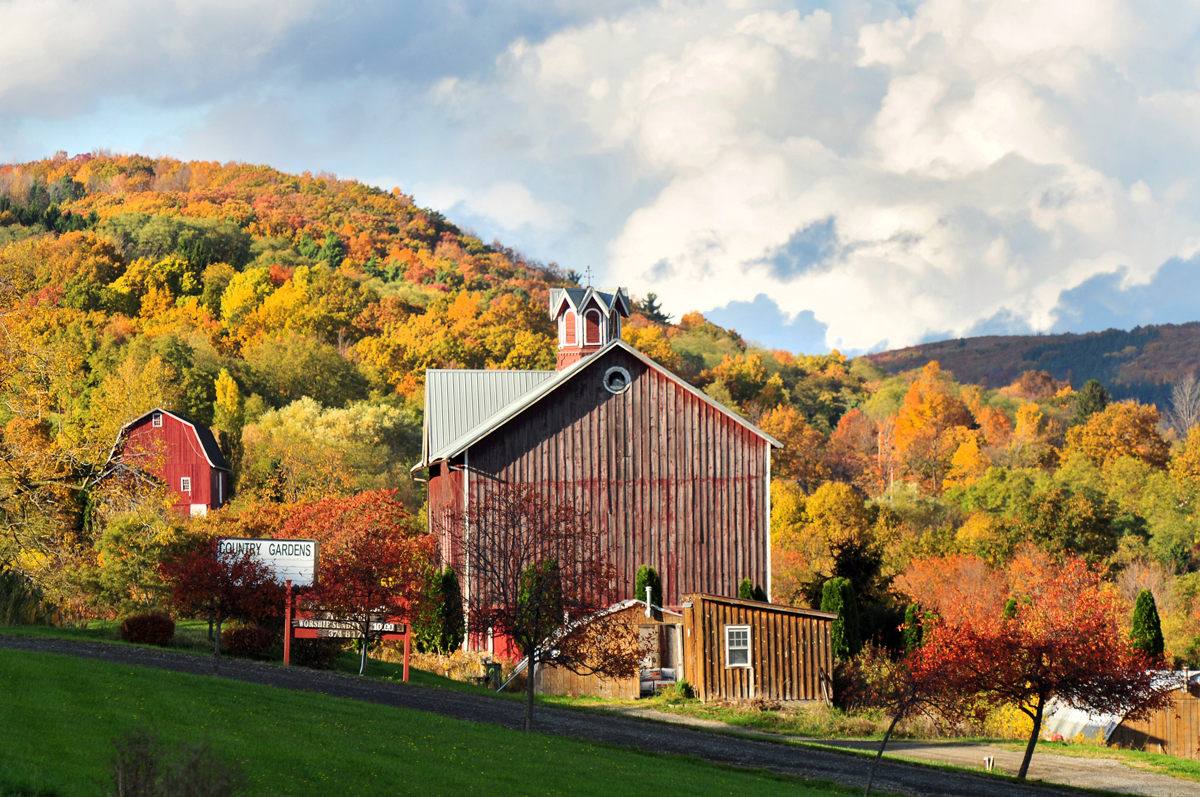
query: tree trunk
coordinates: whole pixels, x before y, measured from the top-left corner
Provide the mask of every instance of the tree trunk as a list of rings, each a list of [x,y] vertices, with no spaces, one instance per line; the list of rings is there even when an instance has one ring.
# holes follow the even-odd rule
[[[215,634],[213,638],[214,646],[214,672],[218,671],[221,652],[221,628],[223,620],[219,616],[215,618]]]
[[[873,780],[879,761],[894,729],[903,715],[903,711],[898,711],[892,720],[881,743],[878,753],[872,764],[865,790],[864,797],[870,797]]]
[[[1045,697],[1039,697],[1038,703],[1033,718],[1033,725],[1031,735],[1027,745],[1022,763],[1017,778],[1023,781],[1026,777],[1027,773],[1040,733],[1042,723],[1045,701]]]
[[[526,707],[524,723],[524,732],[528,734],[532,731],[533,712],[535,688],[534,678],[535,670],[534,658],[530,655],[526,671],[527,680],[526,687]]]
[[[369,638],[368,636],[364,635],[362,642],[361,658],[359,675],[364,677],[367,663],[368,654]]]

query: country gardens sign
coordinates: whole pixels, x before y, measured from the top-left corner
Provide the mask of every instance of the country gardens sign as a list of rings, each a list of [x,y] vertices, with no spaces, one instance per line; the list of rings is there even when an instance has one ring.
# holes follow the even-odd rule
[[[309,539],[258,539],[222,538],[218,541],[218,556],[226,554],[238,554],[246,550],[252,551],[256,556],[274,575],[281,584],[291,579],[293,587],[312,586],[315,581],[319,550],[318,541]]]

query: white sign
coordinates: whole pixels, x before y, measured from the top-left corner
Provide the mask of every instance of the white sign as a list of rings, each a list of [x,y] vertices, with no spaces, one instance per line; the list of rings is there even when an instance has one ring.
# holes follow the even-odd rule
[[[218,540],[218,554],[237,554],[245,550],[251,550],[257,557],[273,574],[281,584],[290,579],[293,586],[311,586],[315,582],[319,550],[319,546],[317,540],[297,539],[256,539],[222,538]]]

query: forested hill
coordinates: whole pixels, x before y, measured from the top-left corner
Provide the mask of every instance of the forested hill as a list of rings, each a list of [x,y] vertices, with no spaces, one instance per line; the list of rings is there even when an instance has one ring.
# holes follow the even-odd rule
[[[1178,325],[1142,326],[1129,331],[1112,329],[1093,333],[1027,336],[990,336],[942,341],[868,355],[871,362],[893,374],[921,367],[936,360],[962,383],[979,384],[992,388],[1004,387],[1027,370],[1045,371],[1077,388],[1090,379],[1097,379],[1106,386],[1115,398],[1134,398],[1163,407],[1168,405],[1172,385],[1188,373],[1200,369],[1200,322]]]

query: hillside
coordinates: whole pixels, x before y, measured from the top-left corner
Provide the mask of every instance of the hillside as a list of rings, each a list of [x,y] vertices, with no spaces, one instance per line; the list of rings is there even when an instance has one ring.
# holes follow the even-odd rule
[[[1077,388],[1090,379],[1097,379],[1106,386],[1115,398],[1134,398],[1163,407],[1168,404],[1172,385],[1185,375],[1200,368],[1200,323],[1139,327],[1129,331],[1111,329],[1093,333],[1027,336],[991,336],[943,341],[867,355],[867,359],[891,374],[923,367],[929,361],[937,361],[962,383],[983,385],[995,389],[1009,384],[1027,370],[1043,370]]]

